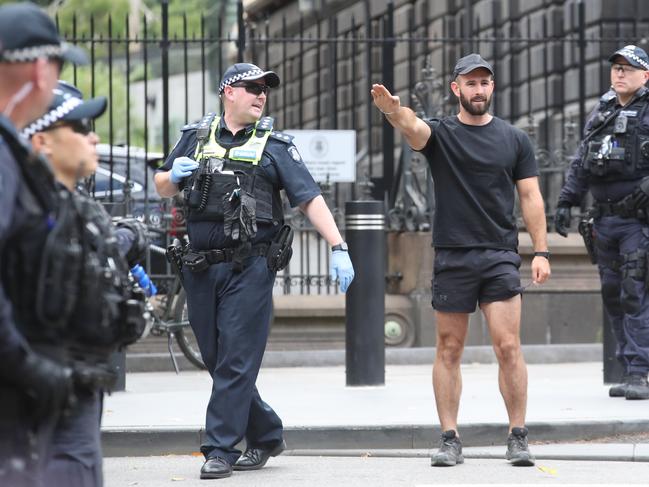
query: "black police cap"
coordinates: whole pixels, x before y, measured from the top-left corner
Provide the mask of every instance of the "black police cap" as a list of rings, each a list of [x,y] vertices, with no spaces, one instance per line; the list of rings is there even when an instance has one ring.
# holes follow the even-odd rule
[[[88,58],[83,50],[67,43],[59,36],[56,26],[50,17],[42,10],[31,2],[6,4],[0,7],[0,62],[14,63],[21,62],[31,62],[41,58],[55,58],[70,62],[77,65],[88,64]]]
[[[264,71],[256,65],[249,63],[236,63],[226,69],[219,87],[219,93],[222,93],[225,87],[237,82],[240,81],[264,79],[267,86],[271,88],[275,88],[279,86],[280,82],[279,76],[274,71]]]
[[[55,123],[61,121],[73,121],[87,119],[91,120],[96,118],[103,114],[107,105],[107,99],[104,97],[100,97],[84,100],[81,91],[74,86],[64,81],[59,81],[58,86],[53,90],[54,96],[52,101],[46,113],[28,125],[23,131],[22,134],[28,138],[39,132],[43,131]]]
[[[613,62],[616,57],[620,56],[627,60],[628,63],[633,66],[645,70],[649,70],[649,58],[644,49],[634,45],[627,45],[618,50],[609,57],[609,61]]]
[[[453,71],[453,79],[457,78],[457,76],[467,74],[472,71],[479,68],[485,68],[490,72],[493,77],[494,73],[493,69],[489,63],[483,59],[480,55],[475,53],[472,53],[468,55],[461,58],[457,63]]]

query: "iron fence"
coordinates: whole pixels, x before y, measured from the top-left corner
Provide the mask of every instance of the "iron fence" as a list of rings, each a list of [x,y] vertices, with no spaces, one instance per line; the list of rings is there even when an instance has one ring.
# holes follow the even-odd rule
[[[276,126],[286,129],[351,129],[357,132],[357,182],[327,185],[325,195],[343,227],[340,209],[348,199],[377,198],[387,201],[390,230],[428,230],[434,191],[425,163],[409,150],[372,105],[370,89],[373,82],[381,82],[422,115],[439,116],[457,110],[448,88],[450,72],[457,57],[476,50],[494,65],[496,85],[492,108],[494,114],[528,131],[536,144],[547,213],[551,216],[570,156],[574,150],[588,109],[609,86],[607,56],[621,45],[638,42],[639,33],[646,30],[649,20],[640,14],[626,20],[586,19],[584,3],[565,1],[565,15],[558,20],[549,9],[533,22],[531,16],[504,17],[502,1],[494,0],[488,18],[483,19],[468,7],[447,15],[430,16],[428,0],[412,0],[398,22],[392,2],[382,11],[373,13],[368,0],[319,16],[246,18],[240,2],[234,30],[223,19],[200,16],[198,32],[189,32],[185,15],[181,35],[169,35],[166,2],[162,1],[161,27],[153,33],[148,18],[142,19],[138,33],[130,33],[129,20],[108,18],[106,25],[98,26],[92,18],[82,27],[76,19],[62,31],[68,40],[89,50],[91,66],[71,69],[65,73],[90,96],[109,96],[108,114],[98,121],[97,130],[110,147],[125,146],[124,180],[142,185],[144,203],[138,210],[149,223],[153,214],[170,214],[172,202],[157,198],[152,183],[153,165],[130,156],[132,145],[167,155],[183,124],[199,119],[206,111],[220,110],[216,88],[223,69],[232,62],[246,60],[277,71],[283,84],[268,98],[268,112],[276,118]],[[299,214],[289,212],[289,218],[302,234],[296,240],[298,258],[278,281],[281,292],[319,293],[336,291],[327,280],[328,249]],[[107,201],[131,197],[128,188],[119,194],[115,177],[108,178]],[[153,223],[166,228],[172,221],[177,232],[182,213],[178,210],[173,218],[157,218]],[[117,170],[111,148],[104,163],[111,174]],[[132,164],[141,164],[142,181],[133,181]],[[123,34],[112,33],[117,22],[124,22]]]

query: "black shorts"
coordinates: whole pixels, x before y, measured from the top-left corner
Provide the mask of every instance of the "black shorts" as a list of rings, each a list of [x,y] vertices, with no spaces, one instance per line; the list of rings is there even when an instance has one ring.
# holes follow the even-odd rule
[[[435,253],[432,287],[432,307],[443,312],[472,313],[476,308],[476,303],[486,303],[506,300],[522,292],[519,270],[521,259],[517,252],[506,250],[482,249],[464,249],[436,248]]]

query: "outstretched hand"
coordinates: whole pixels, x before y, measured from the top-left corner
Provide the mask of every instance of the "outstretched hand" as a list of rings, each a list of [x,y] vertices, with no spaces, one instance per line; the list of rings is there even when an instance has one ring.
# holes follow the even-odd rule
[[[384,85],[380,84],[373,84],[371,91],[374,103],[381,112],[385,114],[392,114],[398,111],[401,106],[399,96],[392,95]]]

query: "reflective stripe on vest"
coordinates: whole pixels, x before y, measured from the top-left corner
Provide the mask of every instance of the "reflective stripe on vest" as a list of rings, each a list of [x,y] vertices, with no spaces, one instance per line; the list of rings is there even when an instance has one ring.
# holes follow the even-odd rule
[[[262,157],[265,146],[271,134],[271,130],[265,130],[261,137],[257,136],[257,127],[261,121],[257,121],[251,136],[243,145],[227,149],[221,146],[217,141],[215,135],[220,119],[220,117],[215,117],[210,128],[210,135],[208,140],[203,146],[201,151],[200,143],[197,147],[194,157],[195,161],[200,161],[204,157],[209,157],[226,158],[235,161],[247,162],[257,166]]]

